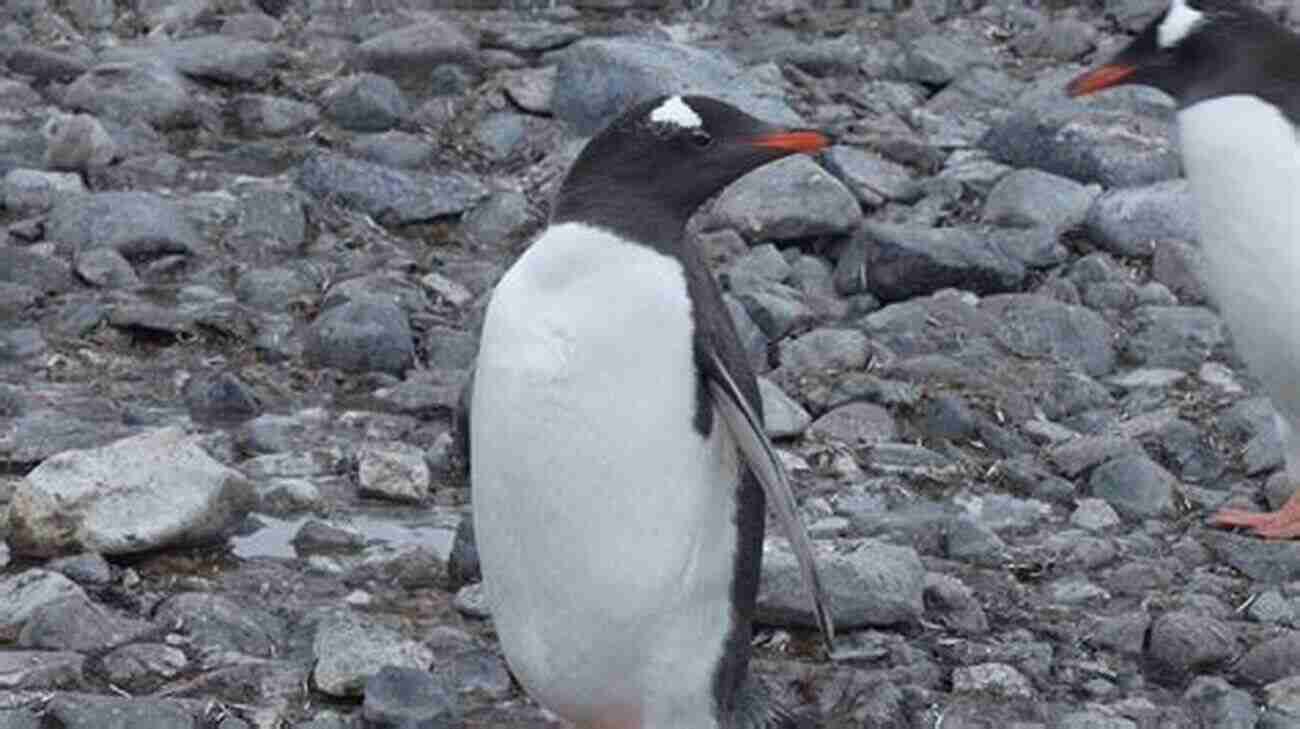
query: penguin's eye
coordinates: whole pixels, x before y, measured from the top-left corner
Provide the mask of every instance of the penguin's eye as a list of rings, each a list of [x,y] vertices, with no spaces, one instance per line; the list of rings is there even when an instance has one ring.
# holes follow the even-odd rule
[[[710,147],[713,142],[713,138],[708,132],[701,129],[697,129],[692,131],[689,136],[690,141],[696,148],[703,149]]]

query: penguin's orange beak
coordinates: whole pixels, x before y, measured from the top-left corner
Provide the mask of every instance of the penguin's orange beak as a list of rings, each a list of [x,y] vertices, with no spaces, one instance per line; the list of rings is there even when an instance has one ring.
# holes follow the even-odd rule
[[[829,135],[819,131],[811,130],[784,130],[765,134],[752,138],[748,142],[751,146],[793,153],[811,153],[819,151],[833,145],[833,140]]]
[[[1090,94],[1111,87],[1122,84],[1137,71],[1137,66],[1113,63],[1104,65],[1084,73],[1071,80],[1065,89],[1069,96],[1074,97]]]

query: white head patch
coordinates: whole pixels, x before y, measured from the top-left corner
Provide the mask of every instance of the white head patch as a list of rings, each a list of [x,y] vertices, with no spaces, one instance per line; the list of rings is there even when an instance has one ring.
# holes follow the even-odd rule
[[[1172,0],[1164,19],[1157,28],[1157,37],[1158,45],[1162,48],[1169,48],[1178,44],[1200,24],[1206,20],[1205,14],[1187,5],[1186,0]]]
[[[697,128],[703,125],[703,119],[679,96],[671,96],[650,113],[650,121],[655,122],[667,123],[686,128]]]

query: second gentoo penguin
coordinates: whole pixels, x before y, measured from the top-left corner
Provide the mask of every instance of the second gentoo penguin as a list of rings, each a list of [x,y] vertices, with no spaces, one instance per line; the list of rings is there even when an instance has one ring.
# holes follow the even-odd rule
[[[546,708],[585,729],[759,729],[778,719],[755,697],[764,696],[748,673],[753,619],[768,506],[790,540],[814,600],[814,612],[829,642],[831,620],[788,480],[765,433],[758,388],[715,282],[699,251],[686,243],[686,221],[709,197],[750,170],[785,156],[821,150],[831,142],[819,131],[778,129],[716,99],[671,95],[635,105],[588,142],[560,187],[548,226],[500,280],[487,307],[473,387],[470,428],[473,517],[486,591],[506,659],[523,687]]]
[[[1287,476],[1300,486],[1300,136],[1300,37],[1240,0],[1175,0],[1111,61],[1074,79],[1066,90],[1076,96],[1123,84],[1146,84],[1166,92],[1178,102],[1177,123],[1183,164],[1195,202],[1210,287],[1240,354],[1273,401],[1284,441]],[[1216,524],[1248,527],[1264,537],[1300,537],[1300,492],[1296,492],[1277,513],[1224,510],[1213,517]]]

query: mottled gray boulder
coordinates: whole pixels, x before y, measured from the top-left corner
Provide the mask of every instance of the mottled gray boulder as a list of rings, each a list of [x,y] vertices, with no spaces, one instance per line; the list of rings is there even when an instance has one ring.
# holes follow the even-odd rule
[[[48,238],[77,250],[99,247],[111,247],[127,257],[158,256],[168,254],[191,254],[199,252],[205,247],[196,230],[179,205],[171,200],[149,192],[128,191],[124,192],[103,192],[75,198],[59,200],[50,212],[47,234]]]
[[[372,370],[400,374],[414,363],[414,341],[408,318],[399,306],[390,299],[372,296],[343,301],[324,310],[308,328],[304,344],[306,358],[317,365],[359,372]]]
[[[42,606],[33,612],[18,637],[18,645],[23,648],[49,650],[67,650],[87,653],[101,651],[126,643],[136,641],[158,629],[151,623],[125,615],[93,603],[86,596],[76,595]]]
[[[1173,493],[1178,481],[1171,474],[1144,454],[1134,454],[1119,457],[1101,464],[1094,470],[1089,480],[1092,497],[1104,499],[1125,519],[1135,521],[1169,515],[1174,512]]]
[[[799,403],[788,396],[783,390],[766,378],[760,377],[758,383],[762,401],[765,431],[773,439],[800,435],[806,430],[812,419],[808,413]]]
[[[922,190],[910,171],[902,165],[855,147],[836,145],[825,154],[826,165],[854,194],[862,204],[871,207],[878,207],[888,201],[913,202],[921,196]]]
[[[45,163],[51,169],[84,172],[104,167],[114,161],[119,155],[121,150],[100,121],[90,114],[76,114],[68,115],[55,113],[43,126],[42,132],[46,139]]]
[[[552,106],[558,118],[572,125],[580,135],[592,135],[617,115],[637,102],[662,94],[701,94],[720,98],[762,119],[779,124],[800,125],[803,121],[782,99],[747,77],[745,71],[730,59],[718,53],[675,43],[624,38],[584,39],[546,57],[558,66]]]
[[[719,227],[733,228],[752,240],[781,240],[848,233],[861,219],[862,213],[856,199],[844,186],[807,156],[797,155],[768,164],[736,180],[722,191],[710,211],[711,221]]]
[[[27,215],[43,213],[48,210],[58,201],[65,197],[84,194],[86,190],[79,175],[72,173],[49,172],[22,168],[10,170],[0,181],[0,207],[17,215]]]
[[[1008,294],[988,297],[980,303],[980,309],[1000,322],[995,334],[999,342],[1020,357],[1046,358],[1072,363],[1091,376],[1100,376],[1110,372],[1115,365],[1114,329],[1104,318],[1092,310],[1033,294]]]
[[[221,650],[263,658],[275,657],[285,637],[285,625],[282,619],[259,607],[243,604],[222,595],[189,592],[171,596],[159,605],[154,616],[155,623],[168,629],[183,632],[196,646],[205,651]]]
[[[202,703],[143,697],[124,698],[73,692],[62,692],[54,695],[44,708],[44,715],[65,729],[104,729],[108,727],[130,727],[134,729],[199,729],[204,725],[198,720],[202,712]]]
[[[330,614],[319,622],[311,650],[316,661],[313,673],[315,687],[326,694],[343,697],[361,695],[368,679],[387,665],[425,670],[432,663],[434,656],[430,649],[417,641],[404,638],[393,630],[363,617],[346,612]]]
[[[448,685],[423,668],[384,666],[365,682],[362,715],[368,724],[379,726],[419,726],[423,727],[452,726],[459,722],[461,711],[458,695],[449,689]]]
[[[29,569],[0,580],[0,638],[9,641],[15,640],[32,615],[40,608],[71,598],[86,600],[87,596],[81,587],[61,574],[41,569]]]
[[[1101,192],[1097,186],[1085,186],[1070,179],[1033,169],[1015,171],[1001,178],[991,191],[985,202],[983,213],[983,221],[997,225],[1026,228],[1042,226],[1057,234],[1079,225],[1083,222],[1094,200]]]
[[[201,111],[192,84],[172,68],[160,62],[109,62],[95,66],[67,87],[62,101],[65,105],[125,124],[137,119],[144,121],[161,131],[192,127],[200,123]]]
[[[1157,617],[1152,623],[1148,645],[1148,656],[1163,669],[1171,672],[1176,676],[1185,676],[1204,671],[1212,670],[1231,659],[1237,651],[1234,630],[1222,621],[1190,611],[1174,611]]]
[[[832,607],[833,621],[839,630],[848,630],[869,626],[886,626],[916,622],[922,615],[926,570],[915,550],[869,539],[837,540],[841,547],[833,551],[814,547],[822,581]],[[757,620],[762,623],[803,627],[815,627],[808,596],[800,581],[798,566],[786,542],[777,538],[765,541],[762,572],[757,609]]]
[[[387,225],[402,225],[429,221],[463,212],[487,195],[487,189],[477,180],[454,173],[430,175],[398,171],[379,165],[329,154],[314,154],[305,159],[298,172],[297,181],[304,190],[318,197],[337,201],[368,215]]]
[[[925,35],[904,43],[900,52],[893,62],[894,71],[901,78],[934,86],[942,86],[949,83],[960,73],[973,66],[992,65],[993,59],[979,48],[965,45],[949,34],[934,33]]]
[[[120,60],[135,60],[128,57],[147,53],[160,59],[182,74],[200,80],[229,84],[262,86],[270,81],[275,69],[288,61],[288,54],[277,46],[256,40],[234,38],[224,35],[207,35],[184,39],[139,50],[121,50],[110,52],[104,60],[119,60],[116,56],[129,56]]]
[[[993,126],[978,143],[998,160],[1015,167],[1034,168],[1073,179],[1082,183],[1100,183],[1106,187],[1129,187],[1149,184],[1178,176],[1181,164],[1169,121],[1131,113],[1094,109],[1071,104],[1019,110]]]
[[[426,84],[429,69],[441,64],[471,64],[476,61],[478,53],[477,40],[449,17],[399,28],[371,37],[356,47],[352,62],[356,68],[376,72],[406,82],[416,83],[423,76]]]
[[[47,556],[70,551],[91,550],[110,555],[132,554],[170,546],[200,544],[221,537],[246,515],[253,502],[253,487],[241,474],[213,460],[198,444],[198,439],[177,428],[162,428],[91,450],[63,452],[45,460],[20,483],[10,507],[10,546],[18,553]]]
[[[928,294],[949,287],[959,287],[979,293],[993,293],[1012,289],[1022,281],[1026,272],[1023,264],[1008,257],[985,237],[972,230],[961,228],[932,228],[865,221],[857,230],[840,255],[835,273],[836,289],[846,295],[866,291],[887,302]]]
[[[307,131],[318,123],[320,118],[320,111],[314,104],[277,96],[260,94],[246,94],[236,97],[230,104],[240,130],[249,135],[282,136],[296,134]]]
[[[1193,370],[1200,366],[1212,353],[1226,341],[1226,329],[1221,319],[1209,308],[1193,306],[1145,306],[1137,309],[1133,315],[1134,331],[1123,343],[1122,353],[1136,364],[1148,367],[1168,367]]]
[[[364,132],[379,132],[394,128],[410,111],[410,106],[398,85],[389,78],[372,73],[362,73],[342,80],[328,93],[323,110],[325,117],[346,130]]]
[[[1099,196],[1088,212],[1085,229],[1091,239],[1108,251],[1125,256],[1151,256],[1154,243],[1167,240],[1198,241],[1199,237],[1195,205],[1185,179],[1161,181],[1150,186],[1110,190]]]

